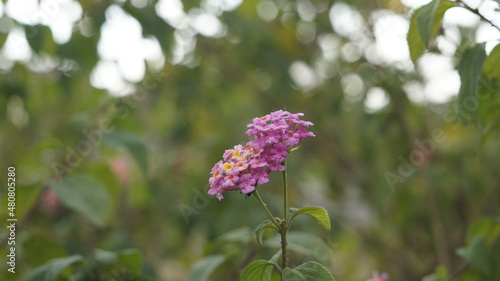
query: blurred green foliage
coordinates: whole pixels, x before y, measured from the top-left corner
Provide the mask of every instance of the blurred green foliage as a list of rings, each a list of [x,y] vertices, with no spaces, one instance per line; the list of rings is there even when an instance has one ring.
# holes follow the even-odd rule
[[[7,272],[8,264],[0,263],[0,277],[5,280],[237,280],[241,270],[253,260],[275,256],[280,241],[269,236],[261,249],[251,230],[266,217],[255,200],[233,192],[221,202],[207,195],[209,170],[227,148],[247,140],[242,135],[251,119],[277,109],[306,113],[304,119],[313,121],[316,138],[309,140],[289,158],[291,206],[319,205],[326,208],[332,219],[332,232],[322,239],[299,230],[315,229],[324,234],[311,217],[297,220],[290,235],[290,250],[296,252],[290,264],[313,260],[321,262],[337,280],[366,280],[374,270],[388,272],[393,280],[446,280],[459,273],[459,280],[497,280],[500,252],[498,219],[500,215],[498,132],[500,125],[500,44],[487,55],[483,45],[475,43],[473,28],[460,28],[461,39],[454,55],[462,84],[458,98],[445,104],[415,104],[403,90],[407,82],[424,81],[413,66],[370,62],[355,37],[334,34],[328,13],[332,3],[323,0],[271,1],[278,9],[276,18],[267,22],[259,17],[256,7],[261,1],[244,1],[237,9],[218,15],[227,28],[225,36],[214,38],[197,35],[191,60],[171,65],[176,30],[155,13],[155,0],[138,9],[135,1],[81,1],[84,19],[89,30],[84,32],[75,26],[70,41],[57,45],[48,26],[25,26],[4,15],[0,20],[2,45],[13,26],[23,26],[34,56],[27,62],[16,62],[0,76],[0,152],[4,176],[8,166],[16,166],[16,274]],[[90,84],[89,76],[99,60],[97,46],[108,7],[117,5],[140,22],[144,36],[155,36],[167,60],[160,71],[148,65],[144,79],[134,84],[137,93],[123,97],[112,96]],[[435,45],[444,11],[457,2],[433,1],[413,14],[408,35],[411,57],[414,62],[425,52],[441,53]],[[399,1],[348,1],[349,6],[366,20],[362,35],[374,42],[372,12],[378,9],[405,16],[408,11]],[[313,87],[299,87],[289,75],[290,65],[297,61],[324,68],[322,79]],[[313,41],[299,42],[297,34],[304,21],[297,7],[307,2],[315,8]],[[364,106],[367,90],[376,86],[386,91],[391,102],[380,111],[368,112]],[[272,211],[280,212],[280,177],[259,188]],[[362,79],[360,99],[349,99],[341,78],[354,74]],[[335,59],[324,60],[319,40],[332,35],[338,44]],[[6,188],[1,188],[0,222],[6,222]],[[36,59],[48,56],[56,61],[48,67],[36,68]],[[9,251],[3,226],[0,255],[5,258]],[[184,1],[184,11],[201,6],[198,1]],[[443,133],[442,142],[430,142],[436,129]],[[464,99],[476,105],[463,111]],[[388,172],[398,177],[396,181],[388,181]],[[341,55],[355,52],[360,56]]]

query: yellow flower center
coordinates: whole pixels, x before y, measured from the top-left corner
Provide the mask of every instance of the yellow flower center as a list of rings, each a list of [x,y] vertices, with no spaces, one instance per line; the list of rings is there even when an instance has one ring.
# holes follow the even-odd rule
[[[234,150],[232,157],[235,158],[237,158],[240,154],[240,150]]]
[[[223,166],[223,168],[227,171],[231,170],[232,169],[234,164],[232,163],[224,163]]]

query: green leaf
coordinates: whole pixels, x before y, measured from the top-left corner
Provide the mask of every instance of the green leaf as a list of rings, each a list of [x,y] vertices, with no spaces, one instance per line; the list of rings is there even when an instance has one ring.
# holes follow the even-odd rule
[[[262,246],[262,239],[263,231],[267,228],[272,228],[278,231],[279,231],[275,225],[269,220],[264,220],[254,231],[256,239],[261,246]]]
[[[282,249],[279,249],[271,258],[270,260],[269,258],[269,261],[277,265],[279,257],[280,258],[282,254]],[[277,266],[278,268],[280,267],[278,266]]]
[[[253,235],[252,231],[249,227],[245,226],[244,227],[238,228],[227,232],[222,235],[216,239],[216,242],[225,243],[248,243],[252,241]]]
[[[425,51],[426,47],[424,43],[423,42],[418,30],[417,23],[417,16],[419,12],[420,14],[421,8],[415,11],[411,17],[409,30],[407,36],[407,38],[409,49],[411,59],[415,64],[418,59]]]
[[[68,254],[64,246],[58,241],[54,239],[49,235],[36,235],[32,232],[23,243],[23,255],[27,262],[34,266],[39,266],[45,263],[50,260],[61,257],[68,256]]]
[[[312,261],[303,264],[299,266],[294,269],[288,268],[283,269],[283,281],[333,281],[335,280],[329,271],[319,263]]]
[[[250,264],[245,268],[241,274],[240,281],[257,281],[255,280],[264,281],[268,281],[270,280],[272,271],[274,266],[276,266],[275,264],[269,261],[263,260],[256,260]]]
[[[470,243],[475,236],[481,236],[486,239],[486,243],[491,243],[500,233],[500,222],[498,219],[490,218],[483,218],[475,221],[469,228],[467,235],[467,243]]]
[[[33,26],[26,26],[25,32],[27,41],[28,41],[30,46],[34,52],[38,53],[42,50],[49,54],[52,54],[54,50],[54,43],[52,37],[51,29],[47,26],[41,25],[35,25]]]
[[[51,187],[56,193],[61,200],[63,204],[87,217],[90,221],[98,226],[104,226],[106,222],[107,218],[110,213],[110,196],[106,190],[99,181],[87,175],[79,174],[73,174],[62,179],[62,180],[51,185]]]
[[[484,63],[486,56],[484,48],[484,43],[478,44],[473,47],[466,50],[464,52],[458,66],[458,70],[461,81],[461,85],[458,96],[458,108],[460,112],[467,116],[472,117],[475,121],[478,107],[477,91]],[[459,117],[463,115],[459,113]]]
[[[106,264],[104,265],[110,264],[116,261],[117,257],[117,254],[114,252],[104,250],[100,249],[96,249],[94,252],[94,256],[96,261],[100,264]]]
[[[136,249],[126,249],[128,250],[123,250],[119,252],[118,257],[118,261],[122,264],[129,270],[133,273],[138,274],[142,273],[142,265],[143,261],[142,254]]]
[[[221,265],[226,259],[226,257],[222,255],[211,255],[213,256],[208,256],[202,259],[195,263],[191,269],[190,274],[189,281],[206,281],[217,267]]]
[[[294,212],[291,218],[292,222],[296,216],[303,214],[303,215],[307,215],[312,217],[322,226],[327,230],[330,231],[331,229],[331,225],[328,213],[324,208],[320,207],[303,207]]]
[[[497,116],[484,127],[481,134],[480,143],[480,147],[483,148],[486,143],[494,134],[496,132],[500,131],[500,116]]]
[[[134,158],[142,172],[147,176],[147,168],[148,164],[147,157],[147,150],[145,145],[142,139],[136,135],[128,132],[120,131],[116,131],[105,135],[104,140],[108,143],[114,146],[126,148],[129,152]]]
[[[415,63],[418,59],[425,51],[429,43],[430,39],[436,36],[442,21],[445,11],[455,5],[450,1],[437,1],[435,0],[416,10],[411,17],[410,21],[410,25],[407,37],[411,60]]]
[[[125,268],[132,273],[137,274],[141,274],[142,270],[143,259],[141,253],[136,249],[130,249],[122,250],[118,252],[114,252],[98,249],[94,253],[95,260],[100,264],[105,265],[115,264],[120,266],[120,268]]]
[[[492,77],[496,79],[498,81],[500,81],[500,66],[499,68],[500,62],[500,44],[498,44],[490,53],[486,59],[484,63],[484,65],[483,72],[486,77]]]
[[[74,255],[69,257],[54,259],[37,268],[31,273],[27,279],[27,281],[51,281],[55,280],[61,272],[63,270],[70,265],[79,262],[83,262],[83,258],[79,255]]]
[[[450,8],[456,5],[450,1],[434,0],[429,3],[423,6],[417,16],[417,23],[418,31],[420,35],[425,46],[428,46],[430,39],[436,36],[441,25],[445,12]]]
[[[499,265],[500,263],[500,243],[495,243],[492,247],[490,253],[491,253],[490,260],[491,264],[494,265]],[[500,280],[500,267],[498,266],[492,266],[492,272],[490,276],[489,280]]]
[[[440,265],[436,268],[435,273],[425,276],[422,279],[422,281],[449,281],[447,270],[443,265]]]
[[[491,270],[491,266],[489,258],[489,250],[488,245],[485,238],[481,236],[477,236],[472,239],[470,244],[465,248],[461,248],[457,250],[457,254],[465,259],[471,263],[472,265],[486,274],[489,274]]]

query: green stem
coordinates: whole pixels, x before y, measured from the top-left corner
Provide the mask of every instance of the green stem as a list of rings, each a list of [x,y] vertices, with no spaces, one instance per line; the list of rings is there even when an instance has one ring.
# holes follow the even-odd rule
[[[285,170],[283,172],[283,181],[284,203],[284,220],[280,228],[282,247],[282,265],[283,269],[287,267],[288,267],[288,263],[287,242],[287,237],[286,237],[288,229],[288,192],[287,175],[286,165],[287,166],[286,158],[283,164],[285,166]]]
[[[266,212],[275,226],[279,229],[281,229],[281,227],[280,225],[267,207],[268,206],[264,203],[257,190],[253,191],[253,193],[255,197],[259,202]]]
[[[288,192],[287,177],[287,173],[286,169],[285,169],[282,173],[283,177],[283,182],[284,200],[284,218],[285,222],[288,222]],[[283,163],[283,164],[285,167],[286,168],[287,164],[286,158],[285,160]]]
[[[287,225],[286,221],[283,221],[280,230],[281,237],[282,251],[282,267],[283,269],[287,267],[288,267],[288,262],[287,243],[287,234],[288,228],[287,230]]]

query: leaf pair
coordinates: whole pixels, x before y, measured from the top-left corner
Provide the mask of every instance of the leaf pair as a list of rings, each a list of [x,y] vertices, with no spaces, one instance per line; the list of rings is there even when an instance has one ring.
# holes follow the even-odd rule
[[[312,217],[323,227],[328,231],[332,230],[331,229],[331,225],[328,213],[324,208],[320,207],[304,207],[299,209],[293,208],[289,208],[292,215],[289,222],[288,228],[296,217],[300,215],[307,215]],[[270,228],[274,229],[278,232],[281,230],[274,223],[269,220],[265,220],[255,229],[255,233],[256,239],[262,247],[262,237],[264,230]]]
[[[289,268],[285,268],[283,271],[282,280],[285,281],[336,281],[331,274],[327,269],[317,262],[311,261],[303,264],[293,269]]]
[[[319,263],[314,261],[309,261],[293,269],[291,268],[285,268],[282,273],[282,281],[333,281],[335,280],[329,271]],[[270,261],[262,260],[257,260],[250,264],[242,273],[240,280],[243,281],[267,281],[271,280],[272,269],[278,265]]]

